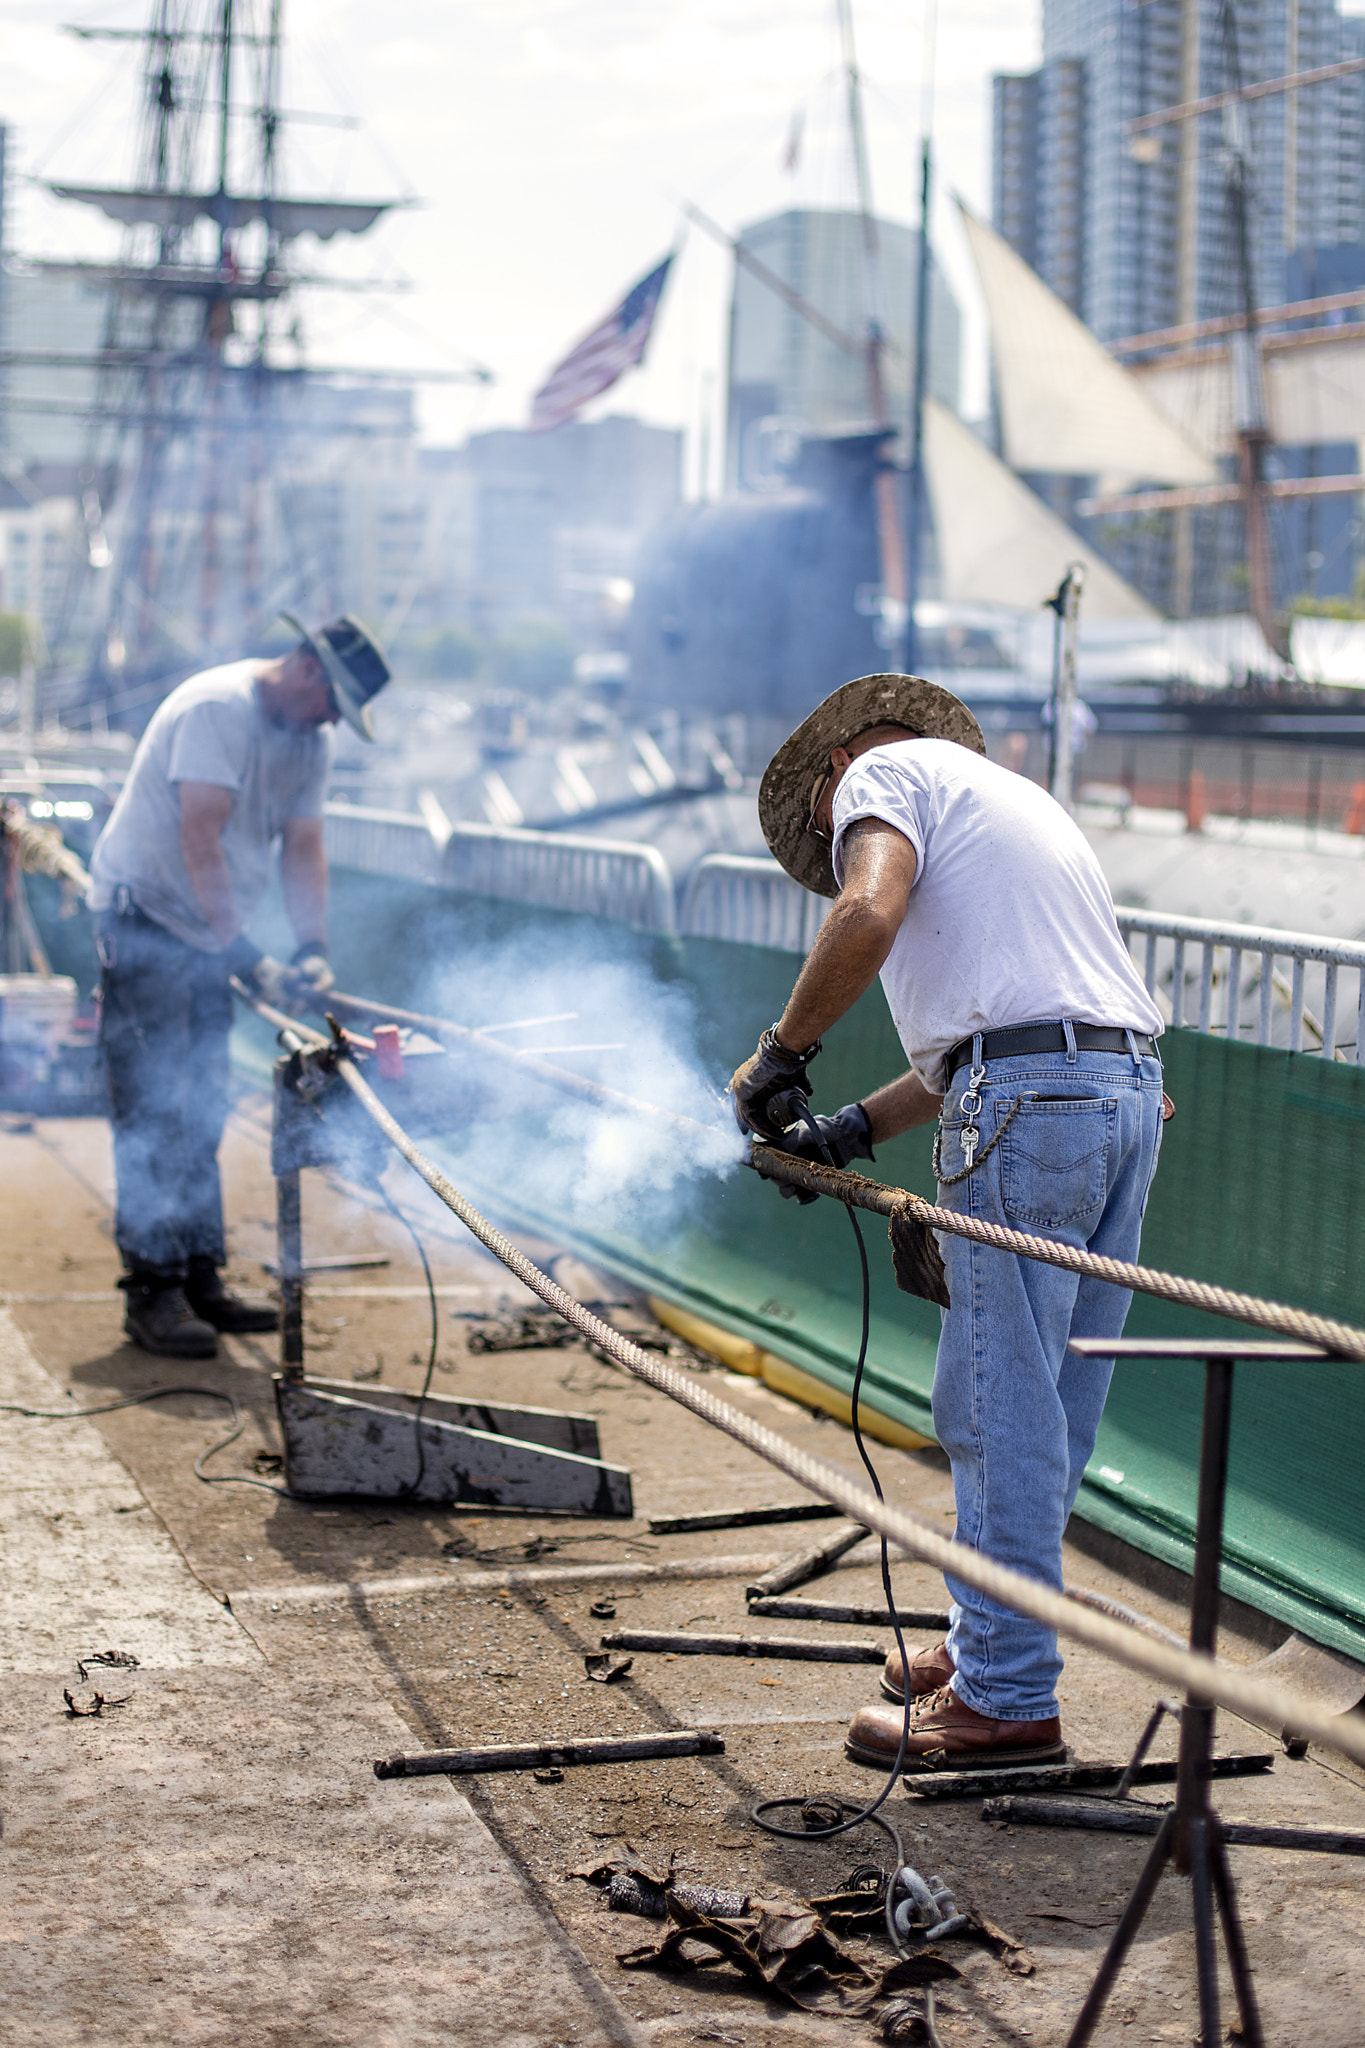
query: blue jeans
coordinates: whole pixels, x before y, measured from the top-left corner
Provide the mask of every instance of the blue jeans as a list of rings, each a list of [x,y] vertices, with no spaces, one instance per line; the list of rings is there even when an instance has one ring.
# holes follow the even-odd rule
[[[217,1153],[228,1110],[232,997],[221,955],[192,948],[135,909],[128,914],[105,913],[98,922],[98,944],[103,971],[100,1043],[108,1076],[117,1194],[115,1238],[127,1268],[183,1279],[189,1257],[207,1257],[219,1266],[226,1261]]]
[[[944,1312],[933,1387],[934,1429],[952,1464],[958,1540],[1019,1572],[1061,1588],[1063,1532],[1095,1441],[1114,1361],[1077,1357],[1066,1349],[1072,1336],[1120,1336],[1131,1297],[1126,1290],[940,1232],[952,1307]],[[939,1203],[963,1213],[1131,1262],[1138,1256],[1141,1223],[1160,1145],[1162,1068],[1155,1057],[1084,1051],[1024,1055],[987,1062],[977,1123],[981,1138],[975,1170],[954,1185],[940,1184]],[[1040,1721],[1057,1714],[1056,1685],[1062,1666],[1054,1633],[948,1578],[954,1603],[948,1644],[956,1669],[953,1688],[974,1710],[1000,1719]],[[970,1069],[952,1075],[943,1106],[940,1171],[947,1179],[963,1167],[961,1104]],[[987,1157],[985,1150],[1018,1098],[1020,1107]]]

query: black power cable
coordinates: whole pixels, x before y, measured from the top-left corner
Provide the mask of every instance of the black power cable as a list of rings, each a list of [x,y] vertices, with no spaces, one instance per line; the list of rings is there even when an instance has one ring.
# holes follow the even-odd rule
[[[179,1385],[159,1388],[82,1409],[43,1410],[12,1403],[0,1403],[0,1413],[9,1413],[32,1419],[67,1421],[99,1415],[172,1396],[187,1395],[213,1399],[226,1403],[231,1411],[233,1425],[229,1433],[202,1453],[193,1466],[195,1476],[206,1484],[239,1484],[253,1486],[280,1496],[295,1498],[290,1488],[248,1475],[209,1475],[202,1468],[208,1460],[237,1440],[245,1426],[246,1420],[234,1396],[223,1390],[190,1385]]]
[[[770,1835],[792,1840],[828,1840],[870,1822],[889,1836],[896,1851],[898,1871],[905,1863],[902,1840],[894,1824],[880,1812],[902,1775],[908,1743],[911,1708],[908,1663],[890,1576],[888,1543],[884,1534],[880,1539],[880,1564],[882,1584],[905,1682],[902,1729],[899,1747],[883,1790],[867,1806],[849,1811],[853,1803],[839,1799],[814,1801],[805,1796],[778,1797],[760,1802],[750,1812],[754,1824]],[[870,1337],[870,1271],[864,1237],[852,1203],[844,1204],[857,1243],[861,1268],[862,1310],[860,1344],[851,1393],[851,1424],[857,1450],[879,1503],[885,1499],[880,1479],[866,1446],[859,1421],[860,1399]],[[811,1816],[821,1808],[840,1811],[840,1819],[828,1825],[783,1826],[765,1817],[776,1810],[798,1808]],[[888,1878],[884,1907],[887,1932],[895,1952],[903,1957],[909,1954],[894,1923],[894,1871]],[[828,1165],[838,1168],[807,1105],[800,1097],[799,1115],[810,1129]]]
[[[439,1315],[432,1273],[422,1240],[414,1226],[397,1206],[381,1181],[377,1179],[376,1186],[386,1206],[407,1231],[417,1251],[424,1274],[428,1293],[431,1332],[429,1356],[424,1380],[414,1415],[414,1434],[417,1452],[417,1473],[413,1481],[403,1490],[410,1497],[420,1491],[425,1474],[425,1449],[421,1434],[421,1424],[424,1407],[430,1393],[436,1362],[439,1337]]]

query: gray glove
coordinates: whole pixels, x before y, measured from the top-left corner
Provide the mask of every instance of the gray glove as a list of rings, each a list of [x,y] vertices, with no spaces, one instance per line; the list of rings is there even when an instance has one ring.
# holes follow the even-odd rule
[[[277,1004],[291,992],[291,971],[285,964],[266,953],[244,934],[240,934],[224,949],[222,957],[229,974],[243,981],[249,990],[265,1002]]]
[[[757,1050],[734,1074],[729,1085],[735,1116],[740,1127],[771,1143],[781,1143],[781,1132],[799,1112],[793,1097],[798,1095],[803,1106],[812,1091],[807,1074],[808,1064],[821,1050],[820,1040],[802,1053],[791,1052],[777,1041],[775,1024],[762,1033]]]
[[[323,995],[335,986],[335,976],[326,956],[325,948],[317,941],[309,941],[299,946],[291,960],[289,970],[296,990],[305,997],[315,998]]]
[[[816,1131],[802,1117],[790,1124],[782,1133],[779,1141],[781,1149],[796,1156],[845,1168],[855,1159],[875,1160],[871,1140],[870,1121],[862,1102],[846,1104],[832,1116],[817,1116],[812,1118]],[[818,1196],[808,1191],[783,1185],[781,1192],[784,1198],[793,1197],[804,1205],[817,1200]]]

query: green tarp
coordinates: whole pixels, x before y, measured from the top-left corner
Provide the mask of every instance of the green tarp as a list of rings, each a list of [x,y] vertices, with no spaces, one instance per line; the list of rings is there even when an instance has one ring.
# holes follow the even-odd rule
[[[1365,1072],[1181,1030],[1164,1041],[1168,1089],[1176,1101],[1144,1230],[1143,1262],[1365,1323],[1365,1270],[1354,1253],[1365,1196]],[[741,1168],[727,1180],[697,1186],[686,1225],[664,1234],[603,1226],[588,1200],[555,1209],[486,1174],[468,1191],[506,1217],[541,1230],[637,1283],[763,1345],[847,1393],[860,1325],[859,1265],[846,1215],[826,1202],[803,1208]],[[1246,1365],[1236,1372],[1224,1583],[1228,1591],[1318,1641],[1365,1659],[1365,1526],[1361,1442],[1365,1421],[1365,1365]],[[433,962],[444,965],[447,1009],[462,960],[509,932],[581,959],[585,980],[601,961],[636,960],[689,999],[701,1061],[721,1081],[780,1010],[799,963],[791,955],[715,941],[653,939],[621,928],[446,895],[417,885],[342,872],[335,876],[340,979],[400,1003],[426,994]],[[1077,1513],[1182,1568],[1191,1562],[1202,1377],[1200,1367],[1139,1362],[1120,1365]],[[939,1312],[896,1291],[880,1219],[864,1217],[873,1271],[872,1332],[865,1398],[888,1415],[932,1435],[928,1406]],[[880,991],[875,988],[831,1035],[815,1071],[818,1108],[831,1109],[886,1080],[904,1065]],[[931,1133],[918,1132],[882,1148],[874,1174],[932,1195]],[[1229,1325],[1138,1296],[1128,1334],[1192,1334]],[[455,1133],[433,1147],[457,1170],[464,1150]]]

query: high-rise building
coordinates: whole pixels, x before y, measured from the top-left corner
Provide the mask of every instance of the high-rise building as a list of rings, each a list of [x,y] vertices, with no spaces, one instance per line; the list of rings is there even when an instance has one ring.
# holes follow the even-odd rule
[[[1043,61],[1037,72],[994,79],[993,219],[998,230],[1104,342],[1242,312],[1245,286],[1228,175],[1229,144],[1237,143],[1251,169],[1246,221],[1253,302],[1269,306],[1365,287],[1365,70],[1227,104],[1229,91],[1365,57],[1365,18],[1346,18],[1332,0],[1042,0]],[[1163,521],[1111,522],[1093,536],[1129,577],[1170,610],[1237,609],[1246,603],[1245,539],[1238,507]],[[1361,551],[1358,499],[1343,495],[1276,505],[1271,516],[1276,600],[1350,593]],[[1354,473],[1359,466],[1353,445],[1276,447],[1274,472],[1285,477]],[[1133,131],[1139,117],[1209,99],[1220,102],[1204,113]],[[1037,479],[1061,511],[1087,491],[1078,479]]]
[[[1039,72],[995,79],[993,207],[995,225],[1056,292],[1106,341],[1239,310],[1241,281],[1222,160],[1223,110],[1132,134],[1129,124],[1142,115],[1224,93],[1236,82],[1260,83],[1365,54],[1365,19],[1344,17],[1332,0],[1154,0],[1043,0],[1043,62]],[[1252,284],[1257,304],[1280,304],[1288,295],[1291,266],[1313,250],[1360,244],[1365,269],[1365,73],[1356,72],[1298,89],[1247,100],[1234,114],[1245,122],[1254,182],[1249,213]]]
[[[764,470],[761,423],[778,420],[800,432],[867,426],[870,414],[865,357],[840,347],[741,265],[737,267],[732,305],[727,390],[727,486],[752,485]],[[745,226],[739,243],[852,339],[865,336],[871,307],[862,215],[854,211],[790,210]],[[919,239],[917,231],[896,222],[878,221],[880,317],[887,344],[883,357],[886,402],[891,419],[904,428],[910,405]],[[960,313],[937,261],[932,261],[927,385],[932,396],[956,410],[960,383]]]

